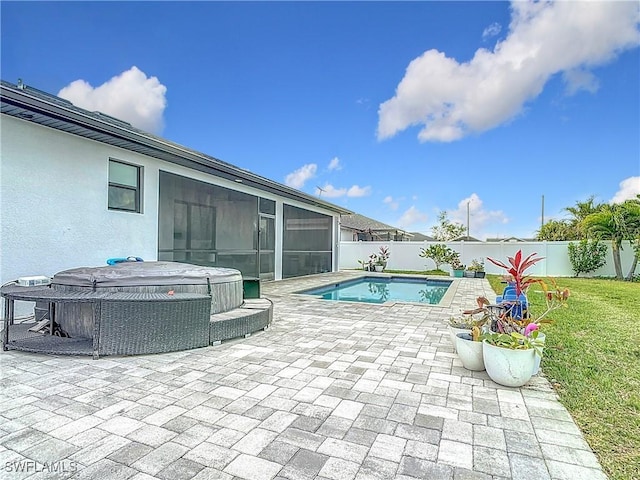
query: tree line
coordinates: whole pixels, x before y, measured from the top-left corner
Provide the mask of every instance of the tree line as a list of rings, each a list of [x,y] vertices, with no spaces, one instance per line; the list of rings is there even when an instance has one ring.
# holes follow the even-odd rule
[[[606,250],[600,243],[601,239],[611,241],[614,266],[617,279],[631,281],[633,277],[640,255],[640,194],[634,199],[627,200],[621,203],[596,203],[593,196],[582,202],[576,202],[575,206],[563,209],[569,213],[569,218],[561,220],[551,220],[544,224],[536,234],[536,239],[540,241],[578,241],[578,244],[569,244],[569,254],[576,276],[580,273],[592,271],[604,265],[604,257]],[[635,253],[632,263],[625,277],[620,255],[624,241],[629,241]]]

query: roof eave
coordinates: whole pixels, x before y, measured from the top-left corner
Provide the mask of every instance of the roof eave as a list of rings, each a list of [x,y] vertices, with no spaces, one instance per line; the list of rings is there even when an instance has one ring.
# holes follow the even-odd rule
[[[166,154],[173,158],[161,158],[168,161],[234,181],[256,188],[274,193],[341,214],[352,214],[352,211],[322,200],[300,191],[218,160],[214,158],[160,138],[99,118],[94,117],[76,107],[70,108],[29,94],[27,89],[10,88],[4,82],[0,87],[0,97],[2,101],[19,107],[98,132]],[[23,120],[31,121],[23,117]]]

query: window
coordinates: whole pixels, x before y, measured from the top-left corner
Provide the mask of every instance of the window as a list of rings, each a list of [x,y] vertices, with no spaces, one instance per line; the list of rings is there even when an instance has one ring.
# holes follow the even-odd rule
[[[108,209],[141,213],[141,208],[140,201],[141,197],[140,193],[141,189],[141,167],[114,160],[109,160],[109,178]]]

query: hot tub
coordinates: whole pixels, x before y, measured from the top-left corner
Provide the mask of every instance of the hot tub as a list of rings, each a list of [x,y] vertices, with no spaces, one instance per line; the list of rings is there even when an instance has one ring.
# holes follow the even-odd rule
[[[55,274],[52,280],[52,289],[67,291],[93,291],[108,293],[115,292],[166,293],[170,291],[177,293],[192,293],[211,294],[211,314],[221,313],[240,307],[243,302],[243,283],[241,273],[235,269],[215,267],[209,267],[173,262],[123,262],[112,266],[84,267],[67,270]],[[94,319],[92,306],[85,304],[64,304],[56,312],[56,321],[62,330],[72,337],[92,338],[94,330]]]

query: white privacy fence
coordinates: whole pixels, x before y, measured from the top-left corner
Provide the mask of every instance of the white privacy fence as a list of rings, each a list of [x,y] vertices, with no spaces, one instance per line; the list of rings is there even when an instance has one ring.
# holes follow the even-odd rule
[[[419,271],[436,269],[433,260],[419,257],[421,248],[427,248],[433,244],[443,243],[460,254],[461,263],[468,266],[473,259],[484,259],[485,271],[490,274],[504,274],[504,270],[485,260],[488,256],[508,264],[507,257],[515,254],[518,250],[522,250],[524,256],[535,252],[544,259],[526,271],[534,276],[552,276],[561,277],[574,275],[568,252],[569,241],[547,242],[403,242],[364,242],[340,241],[339,265],[340,269],[353,269],[362,268],[357,260],[365,260],[373,253],[378,253],[380,246],[389,246],[390,256],[387,265],[387,269],[400,270],[414,270]],[[610,242],[604,242],[608,247],[605,265],[588,276],[615,277],[615,272]],[[624,275],[627,274],[633,260],[634,251],[628,242],[624,242],[621,257]],[[441,265],[442,269],[449,270],[448,265]]]

